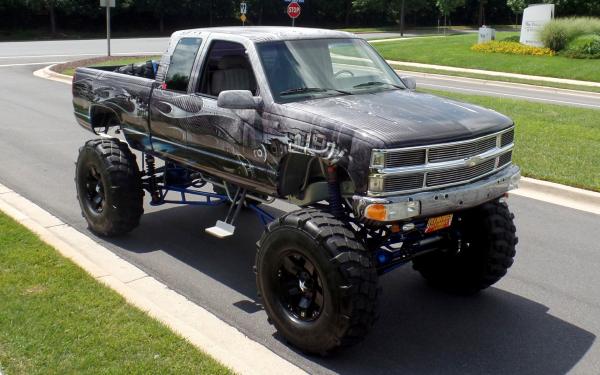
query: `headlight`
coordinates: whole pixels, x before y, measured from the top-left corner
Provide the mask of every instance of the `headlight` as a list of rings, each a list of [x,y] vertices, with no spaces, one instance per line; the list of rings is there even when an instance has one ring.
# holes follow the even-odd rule
[[[383,177],[379,176],[371,176],[369,179],[369,191],[372,192],[383,192],[384,190],[384,181]]]
[[[384,168],[385,164],[385,155],[383,152],[379,151],[374,151],[372,152],[371,163],[371,167],[374,168]]]

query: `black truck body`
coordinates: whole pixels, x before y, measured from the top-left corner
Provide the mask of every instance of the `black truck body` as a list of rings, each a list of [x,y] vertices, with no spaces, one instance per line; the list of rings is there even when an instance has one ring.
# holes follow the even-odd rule
[[[277,39],[356,38],[346,33],[319,30],[285,31],[290,35],[280,36],[272,29],[267,28],[250,33],[240,30],[225,28],[183,32],[174,35],[171,45],[161,64],[156,80],[120,74],[115,72],[90,68],[77,68],[73,83],[75,114],[80,124],[88,130],[103,129],[109,123],[120,126],[128,142],[133,148],[182,163],[265,194],[283,197],[295,192],[296,186],[286,186],[286,157],[293,153],[330,159],[346,170],[353,183],[355,194],[367,194],[372,150],[431,145],[468,140],[506,130],[514,126],[510,119],[496,112],[471,105],[408,90],[397,90],[313,99],[299,102],[279,104],[274,101],[254,44],[265,43]],[[216,96],[197,93],[199,73],[209,46],[215,40],[234,41],[244,46],[262,101],[260,110],[235,110],[218,108]],[[193,36],[201,38],[202,44],[196,56],[190,82],[186,93],[162,88],[168,70],[170,55],[180,39]]]
[[[303,350],[321,354],[358,341],[374,322],[378,289],[376,276],[409,262],[432,284],[463,293],[479,291],[498,281],[512,264],[517,241],[513,219],[505,202],[506,193],[517,186],[521,170],[512,163],[515,126],[511,119],[492,110],[415,91],[415,81],[409,77],[399,77],[366,41],[346,32],[302,28],[248,27],[187,30],[174,33],[153,79],[123,74],[123,67],[77,68],[73,81],[73,105],[78,124],[104,138],[88,142],[80,151],[76,179],[80,203],[91,230],[100,235],[124,234],[140,223],[143,189],[150,193],[152,204],[174,203],[165,198],[168,191],[202,195],[208,204],[228,202],[232,205],[226,219],[206,231],[217,236],[233,235],[235,219],[243,206],[253,209],[267,225],[258,246],[256,262],[257,285],[269,316],[288,341]],[[284,199],[302,208],[275,220],[256,205],[274,198]],[[130,148],[143,152],[146,162],[141,171]],[[107,135],[112,128],[122,133],[126,143]],[[193,191],[212,182],[215,193]],[[155,168],[154,158],[164,160],[164,167]]]

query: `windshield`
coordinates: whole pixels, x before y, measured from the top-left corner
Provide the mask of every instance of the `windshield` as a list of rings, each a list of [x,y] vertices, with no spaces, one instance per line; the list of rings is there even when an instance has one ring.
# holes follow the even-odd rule
[[[351,95],[386,90],[404,89],[405,87],[400,79],[384,60],[363,39],[314,39],[310,40],[281,41],[261,43],[256,46],[275,101],[279,103],[284,103],[337,95]]]

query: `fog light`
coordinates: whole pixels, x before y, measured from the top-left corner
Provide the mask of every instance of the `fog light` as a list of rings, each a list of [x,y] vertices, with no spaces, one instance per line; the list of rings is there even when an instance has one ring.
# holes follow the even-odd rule
[[[415,224],[413,223],[407,223],[402,226],[402,230],[405,232],[411,231],[415,229]]]

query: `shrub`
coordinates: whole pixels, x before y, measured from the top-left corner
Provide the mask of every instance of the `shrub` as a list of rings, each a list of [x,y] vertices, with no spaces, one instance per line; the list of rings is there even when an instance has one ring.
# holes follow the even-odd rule
[[[541,32],[541,39],[545,47],[550,48],[555,51],[560,51],[567,47],[569,43],[579,36],[586,34],[600,33],[600,18],[584,17],[571,17],[552,20],[552,21],[545,25]]]
[[[473,45],[471,48],[472,51],[490,53],[501,53],[521,55],[546,56],[552,56],[556,53],[548,48],[543,48],[524,45],[516,42],[496,41],[492,41],[486,43]]]
[[[514,35],[512,36],[506,37],[502,39],[501,40],[501,41],[508,42],[514,42],[519,43],[520,41],[520,36],[518,35]]]
[[[564,52],[565,56],[573,58],[600,58],[600,34],[586,34],[588,35],[583,35],[576,38],[570,42]]]

